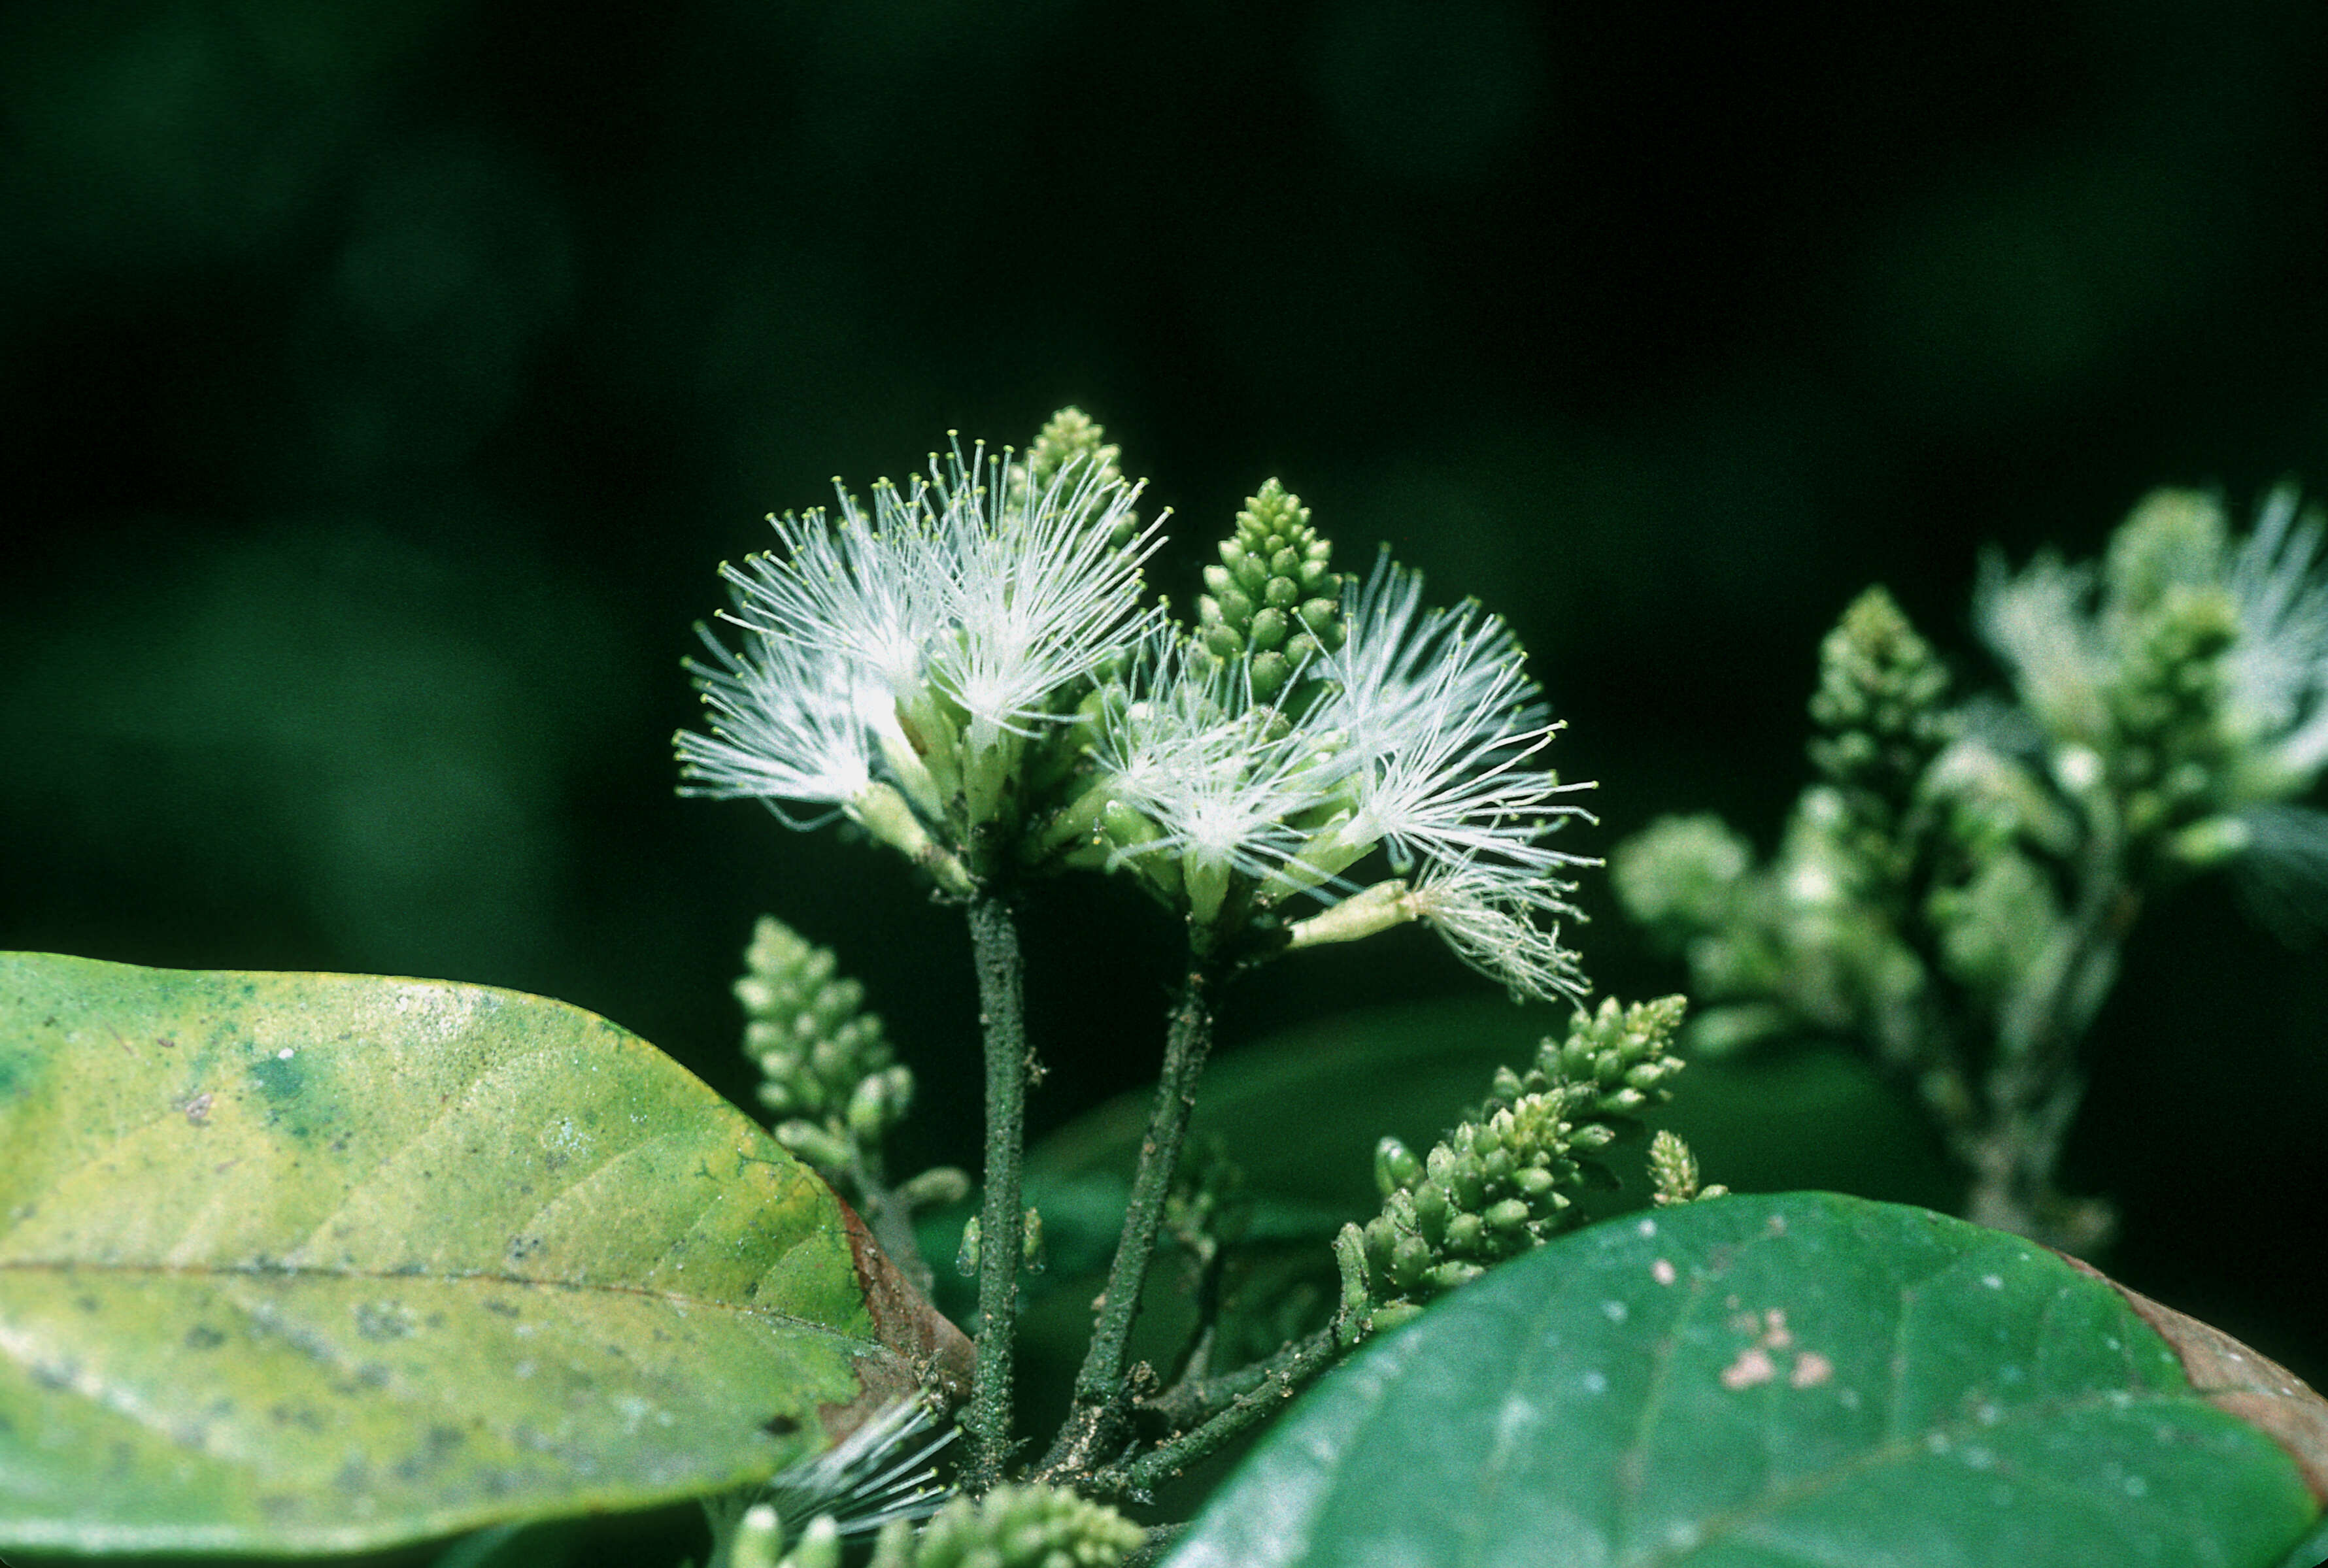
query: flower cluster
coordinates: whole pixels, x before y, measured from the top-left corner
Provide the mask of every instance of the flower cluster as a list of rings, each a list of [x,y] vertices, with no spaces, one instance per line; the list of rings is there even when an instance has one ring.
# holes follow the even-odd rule
[[[1580,809],[1542,756],[1555,732],[1511,629],[1474,605],[1427,611],[1420,576],[1382,560],[1362,587],[1338,572],[1305,505],[1272,480],[1246,503],[1186,627],[1144,598],[1141,566],[1159,540],[1131,511],[1141,487],[1124,481],[1096,425],[1067,409],[1042,434],[1028,459],[961,449],[912,486],[877,485],[869,512],[843,491],[838,512],[773,519],[781,549],[728,569],[741,652],[704,633],[712,662],[690,666],[713,716],[711,733],[677,737],[689,793],[761,797],[794,827],[845,814],[963,895],[1002,876],[1084,867],[1123,873],[1184,915],[1196,949],[1251,953],[1356,938],[1411,920],[1432,924],[1465,960],[1525,997],[1581,996],[1584,985],[1558,924],[1572,914],[1565,870],[1590,862],[1547,841]],[[1298,895],[1328,906],[1304,919],[1281,912]]]
[[[722,569],[735,593],[726,618],[746,633],[740,654],[704,631],[714,662],[690,666],[714,719],[710,737],[681,732],[676,743],[690,794],[761,797],[792,826],[811,826],[842,812],[930,869],[942,883],[962,892],[991,864],[990,844],[1025,809],[1014,795],[1032,748],[1049,738],[1095,675],[1162,615],[1141,604],[1141,562],[1159,540],[1153,526],[1114,541],[1138,493],[1091,463],[1069,462],[1035,484],[1010,454],[955,449],[910,488],[877,484],[870,512],[842,490],[837,518],[818,511],[771,519],[782,549]]]
[[[1976,606],[1977,620],[2051,749],[2051,770],[2072,794],[2103,784],[2126,799],[2126,831],[2136,838],[2166,833],[2221,815],[2234,820],[2306,793],[2328,765],[2328,574],[2321,573],[2322,521],[2302,515],[2291,488],[2270,496],[2251,535],[2234,541],[2220,502],[2200,493],[2162,490],[2146,500],[2120,529],[2098,569],[2042,555],[2016,575],[1991,560]]]

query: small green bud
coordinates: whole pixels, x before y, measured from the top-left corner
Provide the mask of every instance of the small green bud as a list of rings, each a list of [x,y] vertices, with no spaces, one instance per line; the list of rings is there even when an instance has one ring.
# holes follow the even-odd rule
[[[1375,1155],[1375,1175],[1378,1187],[1385,1198],[1395,1190],[1413,1188],[1422,1178],[1423,1165],[1401,1141],[1392,1136],[1385,1136],[1378,1143]]]
[[[867,1568],[914,1568],[915,1522],[903,1518],[895,1518],[884,1525],[877,1535],[874,1554]]]
[[[953,1167],[934,1167],[925,1170],[903,1183],[894,1194],[909,1209],[926,1209],[946,1207],[962,1201],[968,1196],[971,1187],[970,1178],[964,1171]]]
[[[2254,844],[2254,831],[2248,822],[2237,817],[2218,816],[2208,818],[2180,831],[2169,840],[2167,853],[2174,859],[2193,869],[2205,869],[2226,862],[2247,851]]]
[[[1437,1239],[1445,1236],[1453,1210],[1444,1189],[1434,1182],[1423,1181],[1410,1189],[1410,1199],[1417,1227],[1427,1238]]]
[[[1447,1252],[1457,1254],[1477,1253],[1484,1245],[1486,1228],[1483,1217],[1476,1214],[1466,1213],[1456,1215],[1446,1223],[1444,1246]]]
[[[894,1120],[887,1083],[881,1075],[862,1079],[851,1094],[847,1113],[847,1123],[850,1133],[862,1143],[878,1141]]]
[[[1385,1304],[1375,1309],[1372,1315],[1372,1329],[1378,1333],[1388,1332],[1412,1321],[1422,1314],[1422,1307],[1411,1302],[1396,1301]]]
[[[854,1149],[847,1140],[836,1135],[811,1122],[793,1120],[778,1124],[772,1131],[776,1141],[803,1161],[823,1171],[839,1171],[848,1168],[854,1158]]]
[[[981,1261],[981,1222],[979,1216],[972,1216],[965,1223],[958,1247],[955,1263],[958,1272],[964,1277],[974,1277],[979,1272]]]
[[[1029,1206],[1025,1210],[1022,1223],[1021,1262],[1029,1272],[1042,1272],[1047,1264],[1042,1220],[1037,1207]]]

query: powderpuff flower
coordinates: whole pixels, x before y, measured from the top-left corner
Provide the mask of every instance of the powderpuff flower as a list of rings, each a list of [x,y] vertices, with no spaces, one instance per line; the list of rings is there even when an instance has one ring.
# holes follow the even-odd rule
[[[681,731],[673,740],[682,768],[681,795],[715,798],[759,797],[789,827],[812,830],[845,811],[873,784],[878,699],[869,671],[836,647],[816,648],[777,638],[756,638],[741,656],[724,646],[707,626],[698,629],[714,662],[686,662],[711,716],[710,736]],[[812,815],[798,817],[786,807],[812,807]]]
[[[1535,762],[1560,727],[1548,721],[1539,686],[1524,671],[1518,642],[1505,623],[1470,605],[1422,614],[1420,575],[1390,565],[1385,556],[1347,608],[1345,644],[1322,662],[1321,673],[1334,690],[1308,722],[1346,737],[1338,757],[1350,812],[1303,850],[1301,859],[1328,873],[1339,872],[1378,844],[1386,849],[1394,869],[1404,875],[1419,862],[1465,861],[1500,865],[1517,884],[1550,877],[1562,866],[1594,863],[1590,859],[1550,849],[1542,840],[1567,818],[1590,814],[1560,798],[1591,784],[1563,784]]]
[[[784,1520],[803,1523],[815,1516],[831,1516],[842,1535],[874,1532],[893,1519],[926,1517],[941,1507],[953,1490],[936,1480],[934,1460],[958,1435],[952,1425],[940,1430],[917,1400],[908,1399],[887,1405],[833,1447],[771,1478],[763,1499]]]
[[[1017,459],[977,445],[906,488],[877,484],[869,511],[842,489],[836,519],[817,511],[770,520],[781,548],[722,568],[735,601],[720,616],[745,634],[736,653],[705,633],[714,662],[690,666],[714,719],[710,737],[682,734],[676,743],[690,793],[759,796],[792,826],[811,826],[840,809],[903,848],[915,833],[898,816],[951,823],[956,840],[995,815],[1022,760],[1025,740],[1057,723],[1066,699],[1162,613],[1141,607],[1140,562],[1159,543],[1155,524],[1115,542],[1138,492],[1088,463],[1069,463],[1042,485],[1026,483]],[[908,851],[927,861],[926,842]]]
[[[1321,912],[1288,926],[1288,946],[1294,949],[1360,939],[1418,919],[1432,925],[1466,964],[1505,985],[1516,1000],[1567,1000],[1580,1006],[1588,989],[1577,953],[1560,944],[1558,921],[1564,916],[1581,917],[1566,899],[1573,885],[1547,878],[1529,879],[1513,875],[1510,868],[1466,857],[1432,863],[1415,882],[1395,878],[1367,887]]]
[[[2291,794],[2305,788],[2328,763],[2328,573],[2318,572],[2323,528],[2318,516],[2300,517],[2296,493],[2288,486],[2268,498],[2254,531],[2231,561],[2227,579],[2239,619],[2239,635],[2229,658],[2229,717],[2239,737],[2266,743],[2267,767]]]
[[[1431,924],[1461,960],[1479,972],[1504,984],[1516,1000],[1566,1000],[1581,1007],[1587,991],[1579,954],[1561,944],[1558,919],[1580,915],[1565,899],[1573,885],[1547,879],[1519,881],[1502,868],[1468,859],[1432,864],[1405,897],[1415,916]]]
[[[990,457],[981,445],[966,459],[957,446],[932,488],[934,521],[926,532],[916,595],[935,624],[947,631],[930,649],[931,679],[971,715],[972,745],[990,744],[997,729],[1029,734],[1051,719],[1056,694],[1091,675],[1162,620],[1162,606],[1141,606],[1142,561],[1160,542],[1160,516],[1118,547],[1113,534],[1131,512],[1141,487],[1111,482],[1097,465],[1072,464],[1039,490],[1013,479],[1019,471],[1008,456]]]
[[[1118,703],[1104,716],[1095,750],[1104,786],[1118,802],[1152,824],[1153,833],[1118,849],[1118,859],[1139,862],[1159,857],[1176,862],[1197,924],[1206,925],[1218,911],[1233,875],[1263,878],[1282,867],[1303,840],[1291,822],[1326,804],[1339,776],[1313,733],[1286,726],[1272,709],[1253,704],[1243,661],[1211,661],[1166,631],[1150,635],[1134,669],[1139,699]]]
[[[2226,737],[2248,754],[2223,786],[2234,799],[2285,798],[2305,790],[2328,764],[2328,576],[2318,570],[2323,534],[2317,518],[2302,518],[2292,489],[2269,498],[2251,535],[2235,544],[2226,541],[2212,502],[2173,494],[2155,499],[2120,531],[2155,548],[2140,564],[2156,582],[2137,585],[2130,602],[2114,555],[2112,584],[2097,608],[2098,575],[2044,554],[2015,575],[1995,555],[1985,562],[1975,607],[1979,631],[2010,671],[2023,702],[2057,742],[2104,748],[2116,739],[2110,688],[2148,613],[2143,590],[2220,595],[2237,630],[2221,660],[2225,686],[2220,717]],[[2197,507],[2204,525],[2172,530]],[[2137,536],[2148,519],[2154,533]]]
[[[1985,556],[1975,601],[1975,617],[1979,632],[2007,669],[2023,702],[2052,735],[2093,743],[2107,735],[2110,718],[2103,690],[2111,666],[2108,649],[2089,609],[2095,579],[2091,568],[2069,566],[2049,553],[2040,555],[2020,574],[2010,573],[2000,555]]]

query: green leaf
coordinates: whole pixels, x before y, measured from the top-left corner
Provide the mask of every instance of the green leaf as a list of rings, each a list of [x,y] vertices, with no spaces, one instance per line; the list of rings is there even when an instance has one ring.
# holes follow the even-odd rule
[[[2207,1357],[2150,1327],[2152,1306],[2028,1242],[1927,1212],[1822,1193],[1715,1200],[1610,1222],[1553,1243],[1467,1287],[1328,1377],[1262,1443],[1168,1560],[1170,1568],[1373,1563],[1693,1568],[1936,1568],[1949,1565],[2273,1568],[2321,1511],[2292,1452],[2229,1410],[2276,1409],[2284,1427],[2320,1430],[2321,1402],[2259,1358]]]
[[[42,955],[0,955],[0,1548],[108,1552],[350,1551],[512,1520],[641,1507],[757,1480],[855,1424],[868,1406],[914,1385],[912,1360],[959,1346],[923,1316],[824,1184],[669,1057],[605,1019],[545,999],[468,985],[354,976],[169,972]]]

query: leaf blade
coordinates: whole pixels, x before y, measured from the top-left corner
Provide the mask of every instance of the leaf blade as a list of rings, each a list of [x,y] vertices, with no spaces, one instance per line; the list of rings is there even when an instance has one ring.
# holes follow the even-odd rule
[[[1611,1222],[1554,1243],[1468,1287],[1330,1378],[1256,1450],[1169,1561],[1173,1568],[1356,1562],[1745,1565],[1816,1563],[1912,1565],[2014,1562],[2026,1568],[2098,1563],[2271,1564],[2320,1513],[2289,1455],[2193,1390],[2174,1352],[2110,1289],[2025,1243],[1920,1211],[1820,1194],[1732,1199]]]
[[[575,1509],[642,1507],[762,1477],[914,1382],[914,1369],[874,1322],[848,1216],[824,1185],[667,1056],[604,1019],[551,1001],[484,988],[365,977],[172,972],[31,954],[0,963],[0,1545],[82,1551],[338,1551]]]

